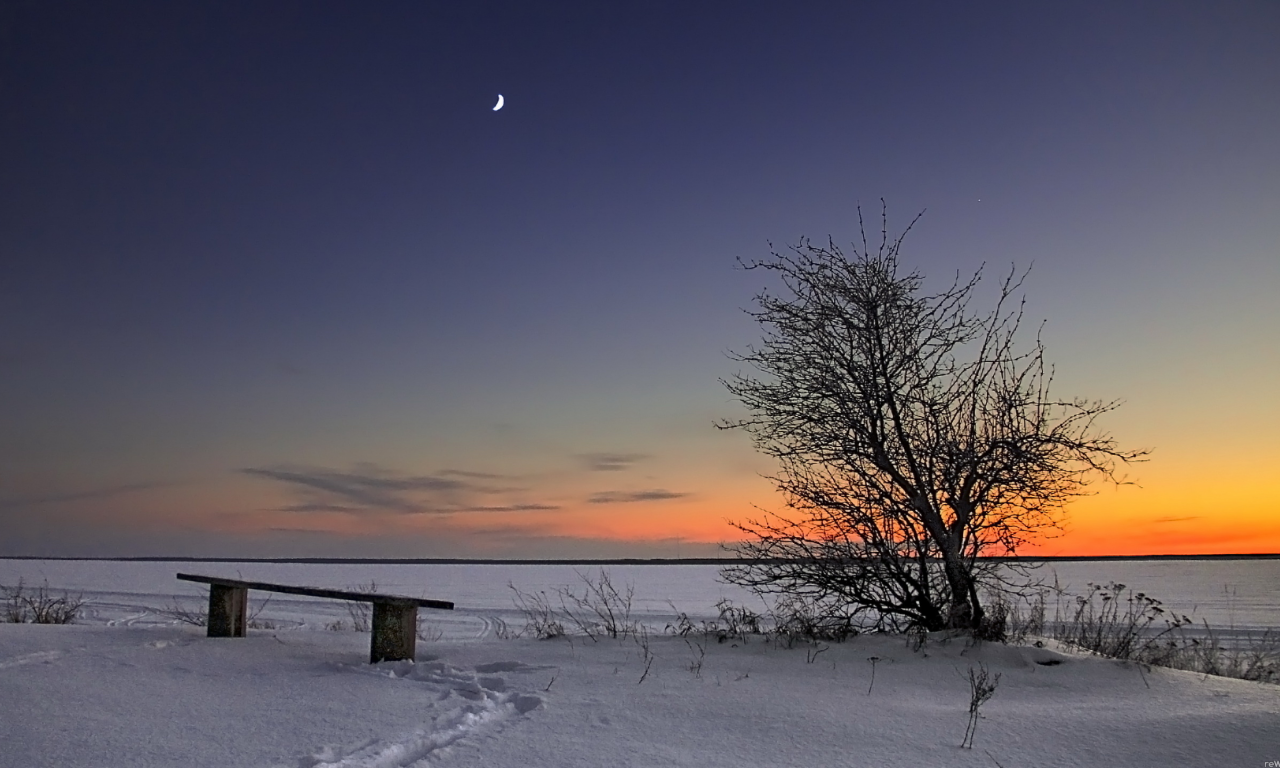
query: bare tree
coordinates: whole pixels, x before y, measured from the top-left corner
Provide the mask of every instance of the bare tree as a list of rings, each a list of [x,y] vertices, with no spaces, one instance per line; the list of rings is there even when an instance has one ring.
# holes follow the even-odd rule
[[[1094,425],[1096,418],[1118,407],[1120,401],[1056,400],[1049,393],[1052,376],[1039,335],[1028,345],[1016,344],[1025,301],[1017,299],[1024,275],[1011,271],[1001,282],[993,311],[981,315],[968,309],[982,271],[934,295],[923,294],[920,273],[900,273],[898,259],[905,234],[890,240],[883,210],[880,245],[870,250],[860,209],[861,242],[848,258],[831,241],[823,248],[806,239],[771,259],[744,264],[776,275],[782,294],[760,292],[753,315],[765,331],[762,344],[732,358],[756,370],[721,382],[747,407],[750,416],[718,425],[748,431],[759,450],[779,460],[780,472],[772,478],[785,497],[788,512],[735,523],[749,538],[733,548],[743,561],[724,570],[727,580],[762,592],[804,597],[835,613],[853,614],[884,628],[959,629],[987,631],[980,593],[997,579],[997,565],[985,557],[1014,555],[1022,544],[1056,529],[1064,502],[1085,492],[1088,481],[1099,476],[1118,483],[1116,463],[1139,460],[1147,451],[1124,451]]]

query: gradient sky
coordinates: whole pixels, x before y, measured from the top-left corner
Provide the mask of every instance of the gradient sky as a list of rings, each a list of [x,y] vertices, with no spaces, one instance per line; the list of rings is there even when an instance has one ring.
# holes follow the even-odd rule
[[[704,555],[735,534],[726,521],[781,506],[746,435],[712,428],[740,411],[717,381],[737,369],[725,355],[760,336],[744,312],[765,278],[735,266],[806,236],[848,243],[857,234],[856,205],[876,214],[883,197],[895,232],[924,209],[902,258],[936,285],[987,263],[991,273],[1034,264],[1025,293],[1057,371],[1056,394],[1127,401],[1104,425],[1124,446],[1154,448],[1150,461],[1127,471],[1138,486],[1106,487],[1069,507],[1067,531],[1038,550],[1053,555],[1280,551],[1280,4],[1273,2],[927,3],[5,2],[0,18],[0,554],[59,555],[658,557]]]

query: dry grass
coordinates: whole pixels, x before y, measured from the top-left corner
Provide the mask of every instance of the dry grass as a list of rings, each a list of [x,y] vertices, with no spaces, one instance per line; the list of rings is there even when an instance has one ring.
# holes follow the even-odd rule
[[[1198,625],[1187,616],[1168,611],[1159,600],[1114,582],[1105,584],[1089,584],[1085,595],[1070,595],[1057,585],[1042,588],[1017,604],[999,596],[992,601],[993,611],[1004,619],[1006,641],[1020,643],[1034,636],[1048,637],[1074,648],[1110,658],[1136,662],[1145,666],[1160,666],[1206,674],[1269,683],[1280,683],[1280,630],[1272,629],[1250,632],[1216,629],[1203,620]],[[1054,598],[1054,619],[1046,619],[1048,595]]]

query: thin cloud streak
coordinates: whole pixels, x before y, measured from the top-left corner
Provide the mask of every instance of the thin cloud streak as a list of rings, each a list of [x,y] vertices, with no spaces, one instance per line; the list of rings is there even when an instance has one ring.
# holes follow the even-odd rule
[[[312,504],[304,503],[272,508],[268,511],[299,513],[326,512],[359,513],[361,510],[355,507],[333,504],[316,503]]]
[[[273,480],[312,492],[316,492],[350,502],[369,510],[398,511],[407,513],[425,511],[422,506],[407,499],[403,494],[408,491],[423,491],[439,494],[457,493],[466,486],[460,481],[429,477],[392,478],[381,476],[317,469],[288,470],[278,469],[246,468],[241,473]]]
[[[634,453],[600,452],[579,454],[577,458],[583,462],[590,471],[621,471],[629,469],[636,463],[650,457],[646,454]]]
[[[613,491],[605,491],[596,493],[587,499],[587,503],[594,504],[604,504],[670,500],[689,496],[689,493],[668,491],[663,489],[648,490],[635,492]]]
[[[445,470],[435,475],[405,475],[371,465],[360,465],[356,471],[343,471],[312,467],[274,467],[242,468],[240,473],[281,483],[302,497],[296,503],[277,508],[273,511],[300,513],[338,512],[352,515],[393,514],[410,515],[441,515],[470,512],[504,512],[550,510],[558,507],[529,502],[505,503],[506,499],[494,499],[497,503],[485,503],[488,499],[527,490],[517,487],[499,486],[477,480],[503,480],[503,475],[459,470]]]
[[[495,480],[506,479],[507,476],[495,473],[482,472],[450,469],[444,469],[437,474],[444,476],[454,476],[475,479]]]
[[[508,512],[531,511],[551,511],[561,509],[561,506],[538,504],[514,504],[516,505],[496,506],[480,506],[464,507],[447,510],[440,510],[438,511],[457,512]]]

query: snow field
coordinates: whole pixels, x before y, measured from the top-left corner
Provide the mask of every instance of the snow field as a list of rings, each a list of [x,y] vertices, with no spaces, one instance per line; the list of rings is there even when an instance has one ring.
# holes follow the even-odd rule
[[[524,625],[505,584],[512,580],[525,592],[576,584],[573,567],[347,567],[203,563],[195,572],[338,587],[378,581],[380,591],[456,599],[459,611],[421,611],[425,629],[416,661],[368,665],[369,633],[325,629],[349,616],[344,602],[273,595],[246,639],[211,639],[166,612],[175,600],[198,609],[203,590],[173,579],[173,564],[0,561],[0,583],[49,581],[51,589],[81,592],[88,601],[82,623],[66,626],[0,624],[0,768],[176,767],[263,768],[482,766],[486,768],[666,766],[916,766],[1010,768],[1017,766],[1253,766],[1280,759],[1280,687],[1132,665],[1045,648],[1004,646],[933,637],[917,651],[902,637],[863,635],[841,644],[784,648],[756,637],[745,643],[661,634],[673,612],[664,596],[695,620],[714,617],[714,601],[724,595],[709,568],[648,566],[610,569],[616,584],[637,583],[633,616],[649,628],[648,655],[634,638],[594,642],[587,638],[501,639]],[[968,668],[981,664],[1002,677],[992,699],[982,707],[973,750],[959,748],[969,713]],[[1260,582],[1247,591],[1262,622],[1274,616],[1273,584]],[[250,592],[251,613],[268,594]]]
[[[207,639],[197,628],[0,625],[0,766],[49,766],[231,766],[368,767],[453,765],[522,768],[530,766],[1162,766],[1259,765],[1280,750],[1280,688],[1133,665],[1032,647],[976,646],[934,638],[917,652],[899,637],[864,636],[833,646],[783,648],[755,639],[748,644],[705,641],[705,657],[692,638],[652,637],[653,666],[643,683],[644,653],[634,640],[497,640],[421,644],[417,662],[364,663],[368,635],[353,632],[255,631],[245,639]],[[1001,674],[999,688],[983,709],[973,750],[959,749],[967,717],[969,665],[980,663]]]

